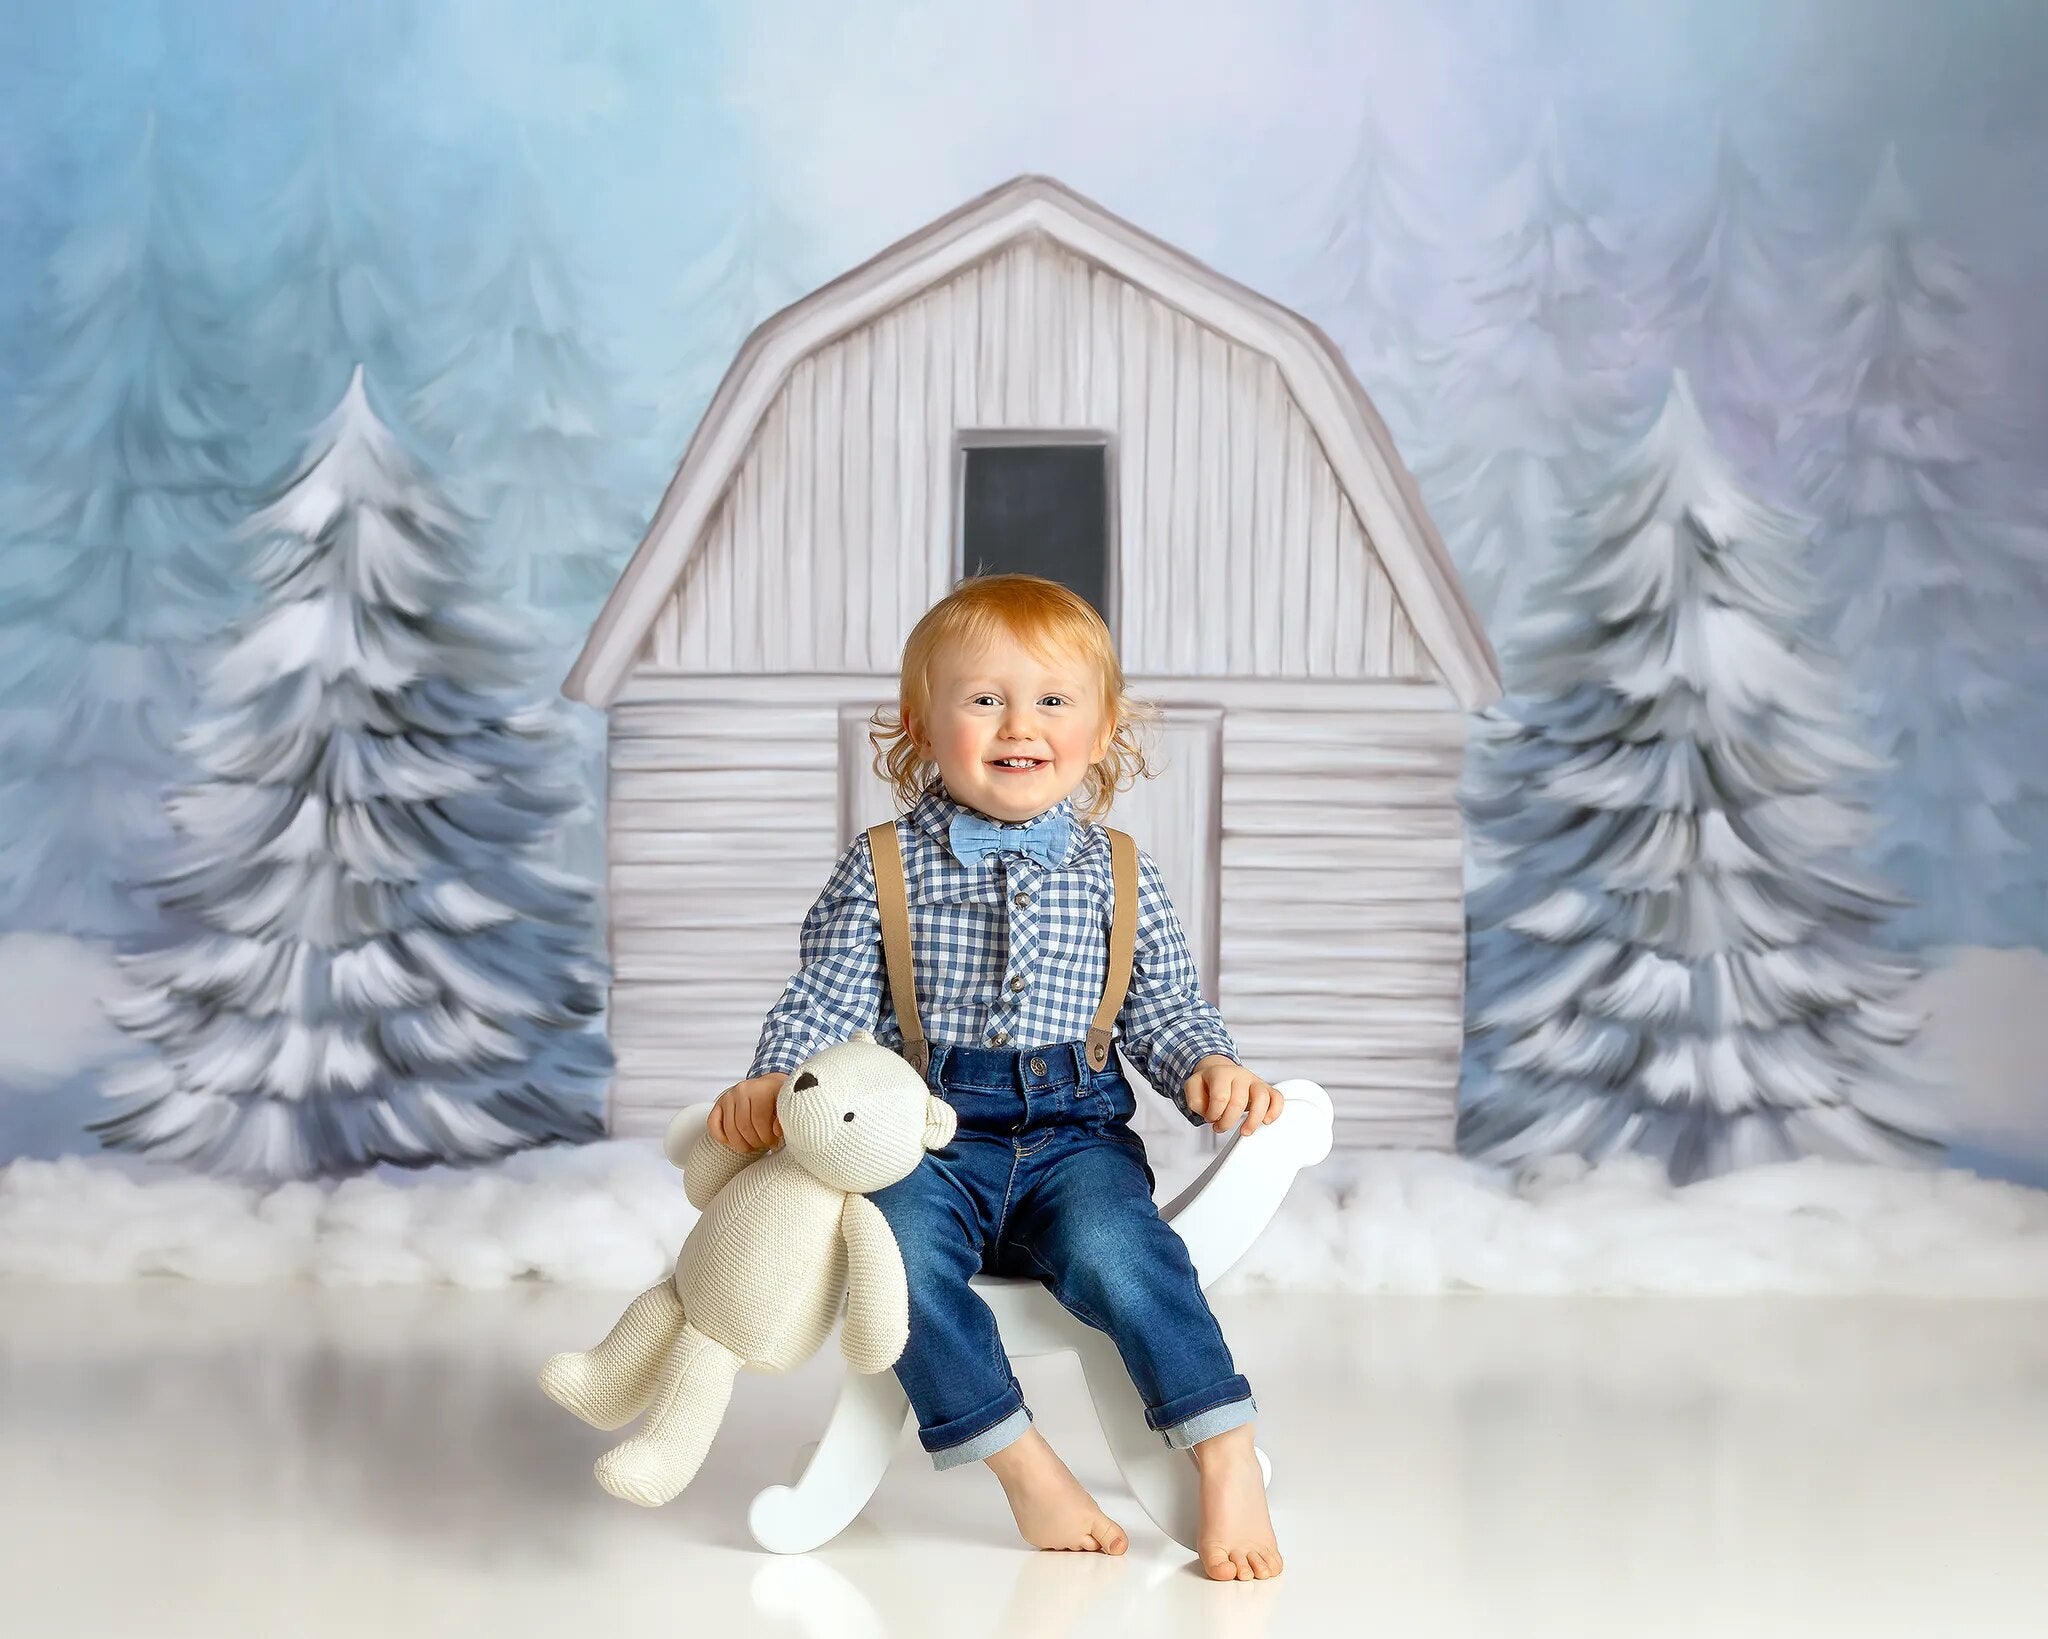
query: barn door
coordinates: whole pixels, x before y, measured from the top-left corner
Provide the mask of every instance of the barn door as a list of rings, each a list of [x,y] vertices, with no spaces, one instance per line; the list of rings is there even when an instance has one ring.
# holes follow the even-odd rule
[[[1155,862],[1188,937],[1209,1000],[1216,1000],[1218,976],[1221,709],[1212,707],[1169,706],[1149,729],[1158,775],[1120,796],[1106,823],[1130,832]],[[897,811],[892,790],[873,773],[868,718],[875,704],[842,706],[839,723],[839,843],[843,849],[860,831]],[[1208,1148],[1206,1130],[1192,1127],[1161,1099],[1149,1096],[1134,1067],[1129,1071],[1141,1094],[1134,1126],[1154,1148],[1185,1149]]]
[[[1151,759],[1159,774],[1119,796],[1106,823],[1129,832],[1153,859],[1185,931],[1201,977],[1203,993],[1213,1003],[1217,998],[1218,962],[1221,729],[1222,713],[1218,707],[1169,706],[1150,727]],[[1134,1066],[1126,1067],[1140,1095],[1134,1124],[1157,1160],[1182,1151],[1211,1148],[1208,1130],[1191,1126],[1162,1098],[1149,1096]]]

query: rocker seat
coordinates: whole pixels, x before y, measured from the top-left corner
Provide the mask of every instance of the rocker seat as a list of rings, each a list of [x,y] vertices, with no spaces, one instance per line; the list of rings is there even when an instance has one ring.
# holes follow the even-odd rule
[[[1142,1402],[1109,1336],[1068,1314],[1041,1281],[980,1275],[970,1282],[992,1309],[1008,1356],[1015,1359],[1070,1350],[1077,1355],[1112,1456],[1139,1505],[1165,1535],[1191,1551],[1196,1547],[1197,1493],[1194,1465],[1186,1452],[1171,1448],[1146,1424]],[[1312,1080],[1294,1079],[1275,1083],[1287,1100],[1280,1119],[1250,1135],[1234,1134],[1208,1167],[1160,1213],[1182,1235],[1202,1287],[1209,1288],[1244,1256],[1278,1209],[1297,1172],[1324,1159],[1332,1145],[1332,1108],[1326,1092]],[[836,1537],[871,1499],[911,1418],[908,1402],[892,1369],[866,1375],[847,1370],[826,1429],[794,1485],[771,1485],[754,1497],[747,1523],[760,1546],[775,1553],[805,1553]],[[666,1144],[672,1159],[683,1154],[708,1116],[708,1104],[684,1110],[671,1125]],[[1261,1451],[1260,1464],[1270,1484],[1270,1465]]]

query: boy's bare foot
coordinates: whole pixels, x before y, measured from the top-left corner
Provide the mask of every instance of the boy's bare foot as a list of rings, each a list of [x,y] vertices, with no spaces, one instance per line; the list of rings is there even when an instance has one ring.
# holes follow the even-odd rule
[[[1283,1565],[1269,1513],[1263,1476],[1257,1458],[1252,1425],[1247,1424],[1198,1442],[1191,1449],[1199,1474],[1198,1557],[1207,1576],[1214,1580],[1262,1580],[1280,1575]]]
[[[1101,1552],[1113,1555],[1124,1554],[1129,1543],[1125,1530],[1108,1518],[1034,1426],[1009,1445],[984,1460],[1002,1484],[1020,1532],[1027,1542],[1040,1549]]]

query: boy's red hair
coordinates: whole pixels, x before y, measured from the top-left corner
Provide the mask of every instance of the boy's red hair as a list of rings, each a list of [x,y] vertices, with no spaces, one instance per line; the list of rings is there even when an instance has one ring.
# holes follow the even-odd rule
[[[1042,659],[1075,658],[1091,669],[1114,728],[1105,756],[1093,765],[1074,798],[1078,817],[1092,825],[1108,812],[1117,793],[1154,773],[1136,732],[1157,710],[1131,701],[1108,629],[1093,605],[1056,581],[1024,574],[974,576],[960,582],[921,617],[906,640],[901,661],[898,706],[879,708],[870,718],[875,771],[892,785],[901,806],[908,810],[938,771],[913,743],[905,723],[927,717],[932,659],[948,645],[977,646],[998,635],[1013,637]]]

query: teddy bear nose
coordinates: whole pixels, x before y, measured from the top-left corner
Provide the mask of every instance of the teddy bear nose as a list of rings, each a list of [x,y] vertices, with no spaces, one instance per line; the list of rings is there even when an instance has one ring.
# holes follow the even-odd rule
[[[855,1112],[849,1111],[844,1113],[842,1118],[844,1122],[852,1122],[855,1118]]]

